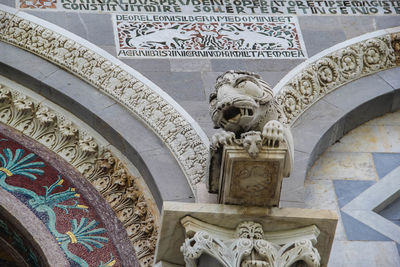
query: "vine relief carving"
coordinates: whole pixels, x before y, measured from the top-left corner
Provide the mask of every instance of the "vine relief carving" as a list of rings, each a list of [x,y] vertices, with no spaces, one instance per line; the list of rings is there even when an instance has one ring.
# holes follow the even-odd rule
[[[95,139],[82,129],[80,129],[63,115],[40,102],[0,83],[0,122],[10,126],[28,136],[34,139],[62,157],[73,166],[101,193],[103,197],[110,205],[118,218],[122,222],[135,249],[136,255],[143,266],[152,266],[158,230],[157,224],[158,216],[150,207],[155,207],[154,201],[143,194],[143,188],[139,187],[138,177],[133,176],[124,164],[107,149],[98,143]]]
[[[284,244],[278,244],[264,240],[264,232],[260,223],[250,221],[246,221],[239,224],[236,228],[234,239],[224,240],[217,236],[216,234],[205,231],[198,231],[190,238],[186,238],[184,243],[181,247],[181,251],[184,256],[185,263],[187,267],[196,267],[198,259],[205,253],[211,256],[219,262],[223,267],[273,267],[296,266],[298,262],[304,263],[310,267],[316,267],[320,266],[320,256],[314,245],[319,232],[315,226],[316,231],[314,235],[306,235],[290,241]]]
[[[400,66],[400,33],[386,34],[365,40],[337,50],[316,60],[303,69],[295,76],[282,86],[280,90],[274,97],[278,103],[282,106],[287,119],[286,123],[293,124],[296,119],[308,108],[322,97],[328,93],[347,83],[368,75],[387,69]]]
[[[156,92],[125,70],[89,48],[65,36],[19,16],[0,10],[0,40],[27,50],[63,68],[76,75],[113,98],[137,115],[158,135],[169,148],[181,167],[195,194],[194,185],[205,179],[206,163],[208,155],[208,148],[203,142],[198,134],[187,120],[179,113],[177,109]]]

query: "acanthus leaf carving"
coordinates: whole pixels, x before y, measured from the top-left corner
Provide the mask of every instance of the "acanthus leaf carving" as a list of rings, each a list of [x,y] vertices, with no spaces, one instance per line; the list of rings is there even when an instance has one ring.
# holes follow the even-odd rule
[[[155,206],[154,201],[144,195],[142,188],[138,186],[138,177],[133,176],[125,165],[107,149],[103,147],[91,136],[63,115],[47,106],[7,86],[0,84],[0,121],[18,130],[42,144],[62,157],[73,166],[101,193],[103,197],[110,205],[125,228],[136,251],[136,255],[143,266],[151,266],[153,261],[157,231],[158,214],[148,206]]]
[[[155,220],[155,214],[149,208],[148,201],[136,183],[137,178],[131,175],[124,165],[110,151],[106,150],[96,159],[95,167],[92,173],[88,178],[96,188],[108,202],[113,209],[126,230],[131,241],[135,249],[136,255],[143,266],[152,266],[155,248],[157,236],[157,228]]]
[[[310,267],[319,267],[321,259],[318,251],[313,246],[319,233],[318,230],[313,237],[305,235],[296,239],[289,241],[285,244],[279,245],[264,239],[264,233],[261,224],[251,221],[244,221],[237,226],[235,232],[237,237],[233,239],[222,239],[215,234],[210,233],[206,230],[198,231],[194,233],[192,237],[186,238],[181,248],[186,266],[192,267],[196,267],[199,259],[203,254],[207,254],[211,256],[225,267],[281,267],[292,266],[297,262],[304,261]]]

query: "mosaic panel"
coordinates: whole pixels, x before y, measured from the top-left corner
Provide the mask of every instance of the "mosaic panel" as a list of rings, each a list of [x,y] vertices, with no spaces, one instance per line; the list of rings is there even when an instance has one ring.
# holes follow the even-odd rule
[[[120,260],[115,248],[111,242],[103,223],[90,205],[88,200],[81,196],[80,192],[60,173],[46,162],[27,149],[8,137],[0,135],[0,187],[11,193],[29,208],[46,226],[57,242],[72,266],[120,266]]]
[[[42,9],[40,10],[47,9],[55,9],[57,8],[56,3],[57,5],[57,0],[20,0],[19,3],[19,8],[24,9]]]
[[[113,19],[117,45],[117,56],[122,57],[145,57],[194,58],[198,57],[205,58],[305,58],[306,53],[298,24],[297,18],[290,16],[206,16],[156,15],[114,15]]]

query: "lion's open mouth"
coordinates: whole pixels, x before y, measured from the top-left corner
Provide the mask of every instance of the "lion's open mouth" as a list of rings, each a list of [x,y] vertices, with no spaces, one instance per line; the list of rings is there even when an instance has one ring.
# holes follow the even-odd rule
[[[238,123],[241,117],[244,116],[248,116],[246,117],[253,116],[254,113],[252,109],[245,108],[231,107],[230,107],[226,109],[223,114],[223,119],[228,122],[233,123]]]

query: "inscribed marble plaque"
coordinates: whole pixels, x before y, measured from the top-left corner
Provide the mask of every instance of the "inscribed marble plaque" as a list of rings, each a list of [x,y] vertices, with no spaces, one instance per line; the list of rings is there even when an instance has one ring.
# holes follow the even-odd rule
[[[362,15],[393,15],[400,14],[400,1],[396,0],[360,0],[356,1],[350,0],[313,1],[307,0],[275,0],[271,1],[257,0],[16,0],[16,4],[17,8],[25,9],[50,10],[77,12],[110,13],[170,14],[221,15],[243,15],[247,14],[270,15],[343,15],[347,16]]]
[[[117,46],[117,55],[122,58],[137,57],[194,58],[303,58],[307,57],[297,18],[292,16],[210,16],[200,15],[196,16],[188,15],[122,15],[118,14],[113,16],[114,27]]]

